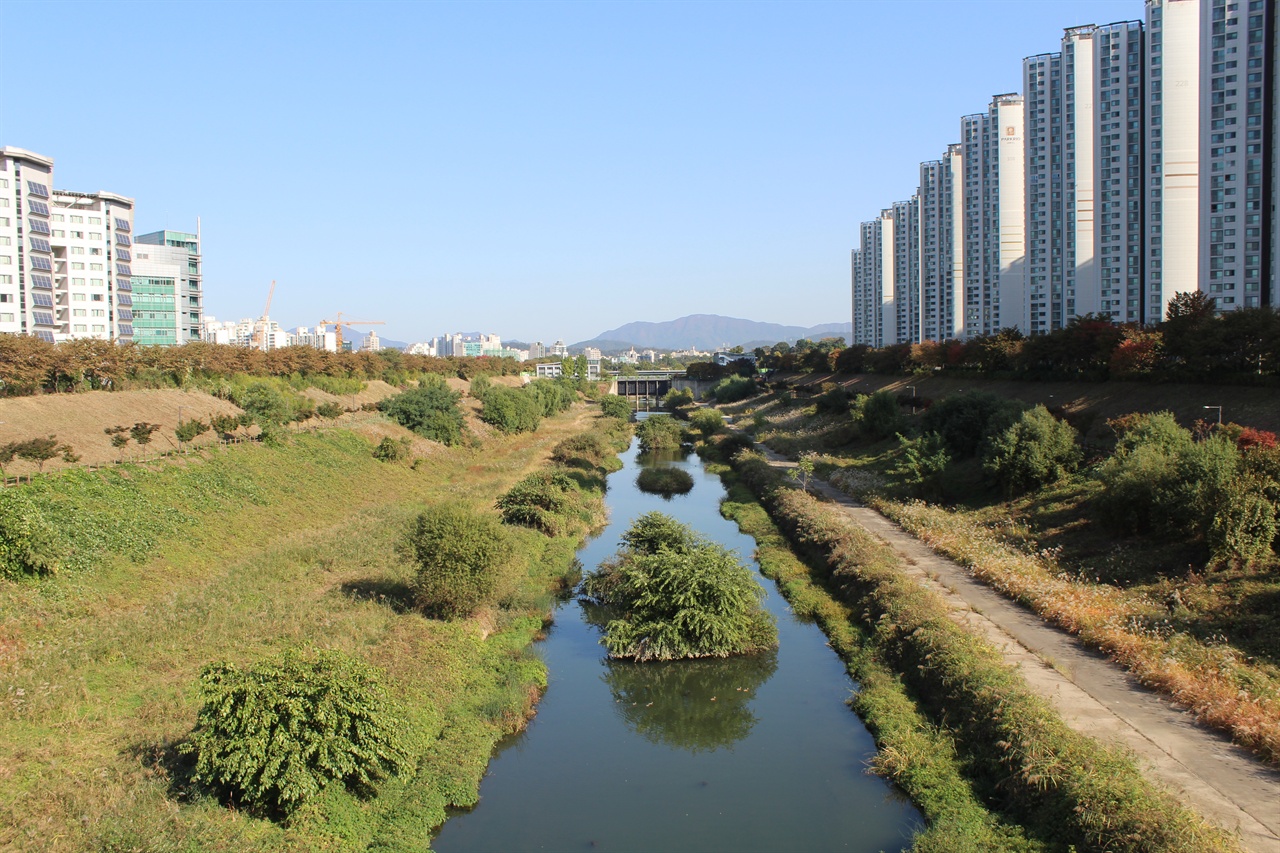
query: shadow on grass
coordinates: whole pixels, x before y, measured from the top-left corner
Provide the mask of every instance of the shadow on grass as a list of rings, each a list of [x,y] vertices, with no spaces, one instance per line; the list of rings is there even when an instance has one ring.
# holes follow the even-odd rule
[[[412,588],[407,584],[401,581],[375,577],[358,579],[346,582],[341,587],[343,593],[355,600],[368,601],[386,606],[398,613],[405,613],[414,610],[414,596]]]
[[[169,798],[177,802],[190,802],[211,792],[193,780],[196,767],[196,755],[184,750],[190,742],[189,737],[176,740],[134,744],[125,749],[125,755],[145,768],[147,772],[162,781],[166,788]]]

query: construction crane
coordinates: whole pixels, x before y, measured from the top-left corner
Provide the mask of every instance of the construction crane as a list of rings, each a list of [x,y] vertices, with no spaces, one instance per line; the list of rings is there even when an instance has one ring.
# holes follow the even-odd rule
[[[266,338],[269,328],[269,311],[277,281],[272,280],[267,300],[262,315],[254,326],[252,337],[252,347],[258,349],[266,351]]]
[[[366,325],[385,325],[385,321],[345,320],[342,312],[338,312],[335,316],[337,319],[320,321],[319,326],[331,325],[335,325],[336,341],[337,351],[341,352],[343,348],[343,326]]]

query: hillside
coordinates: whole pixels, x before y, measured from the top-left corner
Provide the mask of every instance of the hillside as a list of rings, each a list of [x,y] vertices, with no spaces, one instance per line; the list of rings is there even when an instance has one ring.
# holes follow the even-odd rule
[[[936,399],[973,390],[983,390],[1031,404],[1040,403],[1051,409],[1060,407],[1088,438],[1101,437],[1107,419],[1134,412],[1172,411],[1181,423],[1189,425],[1198,419],[1217,420],[1218,411],[1205,406],[1222,406],[1222,420],[1271,431],[1280,431],[1280,393],[1274,388],[1215,384],[1119,382],[1040,382],[970,378],[920,378],[872,374],[778,374],[775,378],[815,392],[823,383],[836,382],[857,393],[871,394],[881,389],[909,395],[913,386],[918,397]]]
[[[596,346],[613,351],[633,346],[637,348],[682,349],[693,347],[702,350],[711,350],[727,345],[731,347],[757,341],[766,341],[771,344],[783,341],[793,342],[800,338],[816,339],[837,336],[848,338],[851,334],[851,323],[829,323],[810,327],[790,326],[715,315],[697,314],[663,322],[634,322],[603,332],[592,339],[571,345],[576,349],[586,346]]]

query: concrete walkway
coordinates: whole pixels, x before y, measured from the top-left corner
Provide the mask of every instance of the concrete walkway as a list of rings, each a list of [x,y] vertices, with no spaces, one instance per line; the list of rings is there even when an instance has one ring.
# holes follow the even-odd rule
[[[1148,769],[1150,776],[1181,796],[1188,805],[1230,831],[1237,832],[1244,848],[1257,853],[1280,853],[1280,772],[1270,769],[1221,734],[1202,728],[1188,713],[1138,683],[1119,666],[1080,644],[1074,637],[974,579],[962,565],[941,556],[877,512],[862,505],[824,481],[810,477],[809,486],[843,508],[848,515],[900,555],[908,574],[938,592],[951,608],[955,619],[1002,650],[1007,662],[1018,668],[1032,688],[1050,700],[1073,729],[1131,750]],[[757,444],[775,468],[795,467],[795,463]]]

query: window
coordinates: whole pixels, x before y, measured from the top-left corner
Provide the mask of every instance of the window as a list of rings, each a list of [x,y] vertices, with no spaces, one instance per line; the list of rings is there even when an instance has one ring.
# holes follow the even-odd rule
[[[52,221],[59,222],[65,222],[65,216],[62,214],[53,214],[51,217]]]
[[[72,284],[78,286],[85,286],[85,278],[72,278],[71,281]]]
[[[102,221],[101,217],[95,217],[91,216],[88,220],[88,224],[93,225],[101,225]]]
[[[102,333],[106,331],[105,326],[103,325],[93,325],[93,331],[97,333]]]
[[[57,238],[65,238],[66,234],[64,230],[54,229],[52,232],[52,237]]]
[[[81,308],[77,308],[72,310],[73,317],[84,317],[88,315],[86,309]]]
[[[12,275],[8,274],[0,274],[0,284],[12,284]],[[0,301],[5,301],[2,296],[0,296]]]
[[[84,223],[84,217],[80,215],[70,215],[70,222],[75,223]]]
[[[71,270],[84,270],[86,265],[82,262],[71,262]]]
[[[6,217],[0,217],[0,226],[7,226],[11,225],[10,219]]]
[[[13,300],[13,294],[0,294],[0,303],[11,303]],[[6,277],[11,279],[11,276],[6,276]]]
[[[83,324],[75,324],[73,327],[74,332],[81,333],[87,332],[87,325]]]
[[[103,250],[99,247],[91,247],[89,254],[92,255],[101,255]]]
[[[72,301],[86,301],[87,297],[85,293],[74,293],[71,295]]]
[[[84,239],[86,232],[73,230],[69,232],[69,237],[76,239]]]
[[[84,247],[77,246],[73,246],[69,248],[70,254],[84,254],[85,250]]]
[[[96,294],[91,294],[91,300],[97,302],[104,301],[105,298],[103,294],[99,294],[95,293]]]
[[[15,315],[12,313],[6,313],[0,312],[0,322],[15,322]]]
[[[11,238],[7,236],[0,236],[0,246],[6,246],[11,245]]]
[[[92,309],[92,317],[105,317],[105,309]]]
[[[102,263],[90,263],[89,268],[92,271],[102,271],[104,268]]]
[[[90,279],[90,285],[99,287],[103,286],[104,282],[102,279]]]

